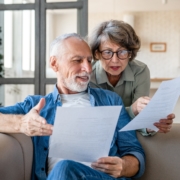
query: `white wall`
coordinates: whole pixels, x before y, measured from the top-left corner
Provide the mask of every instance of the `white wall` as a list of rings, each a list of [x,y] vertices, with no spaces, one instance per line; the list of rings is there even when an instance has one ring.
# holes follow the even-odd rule
[[[115,13],[124,12],[122,13],[128,12],[132,12],[149,11],[153,11],[180,10],[180,1],[178,0],[167,0],[167,3],[165,4],[162,3],[162,0],[89,0],[89,12],[91,13],[95,13],[99,12],[99,14],[104,13]]]
[[[135,29],[137,33],[140,37],[142,41],[142,46],[137,58],[142,61],[146,63],[150,69],[151,74],[151,78],[172,78],[180,76],[180,19],[180,10],[178,11],[172,11],[150,12],[143,12],[135,13]],[[150,43],[153,42],[165,42],[167,46],[167,51],[158,53],[156,52],[151,52],[150,49]]]
[[[180,11],[166,11],[154,12],[156,11],[150,12],[134,12],[128,13],[134,15],[134,28],[137,34],[140,38],[142,42],[142,45],[139,53],[138,54],[137,59],[147,64],[151,72],[151,78],[172,78],[180,76],[180,19]],[[112,19],[123,20],[124,13],[120,12],[121,13],[93,13],[89,15],[89,32],[91,32],[94,27],[100,22]],[[150,42],[165,42],[167,46],[167,52],[155,53],[150,51]]]

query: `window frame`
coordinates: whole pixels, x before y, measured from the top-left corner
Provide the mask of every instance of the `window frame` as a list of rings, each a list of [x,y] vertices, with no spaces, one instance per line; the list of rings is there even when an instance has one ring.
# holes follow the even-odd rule
[[[88,32],[88,0],[80,0],[69,2],[57,2],[47,3],[46,0],[35,0],[35,2],[34,3],[20,4],[1,4],[0,7],[0,11],[13,10],[11,11],[18,10],[34,10],[35,12],[35,66],[34,77],[32,78],[0,78],[0,83],[1,85],[6,84],[30,84],[34,85],[34,94],[46,95],[46,85],[49,84],[55,84],[57,80],[55,79],[57,78],[47,78],[46,75],[46,10],[49,9],[77,9],[77,33],[83,36],[86,36]]]

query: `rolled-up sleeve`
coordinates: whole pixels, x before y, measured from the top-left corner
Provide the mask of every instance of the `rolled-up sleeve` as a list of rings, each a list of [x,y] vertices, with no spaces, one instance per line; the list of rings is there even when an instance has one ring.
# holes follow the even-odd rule
[[[25,114],[29,112],[32,107],[32,101],[30,96],[26,97],[24,101],[19,103],[16,103],[16,104],[12,106],[2,107],[0,109],[0,113],[7,114]]]
[[[134,93],[132,103],[133,103],[139,98],[143,96],[149,96],[150,88],[150,72],[148,67],[146,66],[144,69],[135,75],[134,89]]]

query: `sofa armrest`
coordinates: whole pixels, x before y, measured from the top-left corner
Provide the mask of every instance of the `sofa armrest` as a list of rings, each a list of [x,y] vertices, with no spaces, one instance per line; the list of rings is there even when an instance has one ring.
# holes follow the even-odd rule
[[[6,134],[0,133],[0,175],[1,179],[6,180],[30,180],[31,178],[31,173],[33,157],[33,147],[31,138],[23,134]]]
[[[179,167],[180,161],[180,124],[173,124],[172,128],[170,132],[166,134],[158,133],[154,136],[150,137],[144,137],[139,133],[137,131],[137,136],[145,151],[146,157],[146,170],[144,174],[139,180],[179,180],[180,178],[180,171]]]

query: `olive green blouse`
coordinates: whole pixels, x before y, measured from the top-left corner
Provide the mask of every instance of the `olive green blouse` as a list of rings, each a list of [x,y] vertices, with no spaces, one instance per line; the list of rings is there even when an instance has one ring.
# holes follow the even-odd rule
[[[122,73],[122,75],[115,87],[112,86],[108,80],[108,78],[105,71],[101,65],[101,61],[95,61],[93,64],[93,70],[90,85],[92,87],[102,88],[105,89],[115,92],[121,97],[123,101],[127,111],[132,119],[133,118],[136,117],[135,116],[132,111],[131,107],[132,103],[136,101],[139,97],[145,96],[149,96],[150,86],[150,73],[148,68],[146,64],[137,60],[132,60],[134,61],[130,61],[125,69]]]

